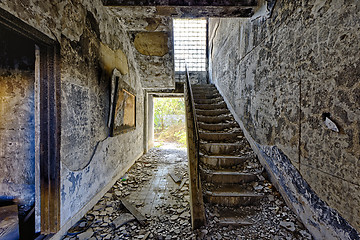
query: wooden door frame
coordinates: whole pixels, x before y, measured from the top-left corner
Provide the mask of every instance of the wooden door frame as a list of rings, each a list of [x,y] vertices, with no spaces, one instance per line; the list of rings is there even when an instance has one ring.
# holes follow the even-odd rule
[[[38,30],[6,11],[0,8],[0,25],[7,27],[7,28],[20,34],[29,39],[33,40],[38,47],[40,52],[39,106],[40,133],[39,135],[40,181],[40,197],[41,205],[40,209],[41,223],[41,233],[45,234],[56,233],[60,228],[60,157],[61,123],[61,108],[60,101],[61,95],[60,72],[60,47],[58,42],[50,38]],[[35,45],[34,47],[34,55],[35,53]]]

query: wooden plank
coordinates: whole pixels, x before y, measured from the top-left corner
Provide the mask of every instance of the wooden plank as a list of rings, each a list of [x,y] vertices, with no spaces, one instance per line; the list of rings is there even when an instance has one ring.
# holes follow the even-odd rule
[[[178,191],[181,190],[187,180],[185,177],[181,182],[180,187],[179,185]]]
[[[180,179],[174,172],[170,172],[169,174],[172,179],[173,179],[175,183],[177,183],[181,181],[181,177]]]
[[[125,200],[121,200],[121,201],[125,208],[127,208],[131,214],[133,214],[136,219],[138,220],[141,225],[144,225],[146,220],[145,216],[144,216],[131,204],[127,201]]]
[[[19,230],[18,213],[18,209],[17,205],[12,205],[8,206],[0,207],[0,240],[14,240],[19,239]]]

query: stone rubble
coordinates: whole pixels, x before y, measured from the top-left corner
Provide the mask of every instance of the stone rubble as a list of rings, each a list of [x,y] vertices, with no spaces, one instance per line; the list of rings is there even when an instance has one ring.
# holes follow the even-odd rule
[[[94,207],[87,214],[95,215],[95,220],[89,229],[74,236],[64,236],[63,240],[88,239],[160,239],[164,240],[171,239],[204,239],[208,240],[223,239],[281,239],[285,240],[298,239],[312,239],[311,235],[297,219],[295,214],[286,206],[283,200],[272,184],[265,179],[259,179],[254,189],[266,195],[259,206],[243,207],[245,212],[250,213],[252,225],[244,226],[223,226],[219,224],[219,216],[212,211],[208,211],[208,225],[200,229],[192,231],[190,219],[189,190],[187,168],[186,151],[182,151],[183,156],[173,158],[172,171],[178,176],[186,180],[182,188],[175,188],[163,197],[163,202],[154,208],[160,213],[143,214],[147,217],[146,225],[142,226],[127,210],[119,201],[137,193],[138,188],[148,183],[161,166],[166,166],[169,155],[165,156],[173,151],[176,157],[176,150],[153,148],[136,162],[124,177],[118,181],[114,185]],[[131,203],[140,211],[146,203]]]

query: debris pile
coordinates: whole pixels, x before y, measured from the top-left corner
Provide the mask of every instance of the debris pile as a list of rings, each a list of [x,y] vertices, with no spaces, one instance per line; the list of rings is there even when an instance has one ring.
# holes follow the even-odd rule
[[[123,178],[119,179],[97,204],[75,225],[76,231],[71,228],[63,239],[67,240],[104,239],[161,239],[165,240],[176,239],[262,239],[313,239],[296,217],[286,205],[279,194],[265,178],[259,179],[258,183],[251,187],[266,195],[259,206],[245,207],[243,214],[251,213],[251,225],[219,225],[219,215],[213,213],[208,217],[209,221],[207,226],[196,231],[192,231],[190,222],[189,189],[188,183],[186,150],[154,148],[136,162]],[[148,192],[154,191],[154,201],[150,202],[140,200],[140,195],[146,192],[146,187]],[[156,181],[164,181],[167,189],[163,190],[161,182],[156,186],[160,191],[150,189]],[[230,210],[225,208],[218,208],[224,211]],[[148,206],[152,204],[152,209]]]

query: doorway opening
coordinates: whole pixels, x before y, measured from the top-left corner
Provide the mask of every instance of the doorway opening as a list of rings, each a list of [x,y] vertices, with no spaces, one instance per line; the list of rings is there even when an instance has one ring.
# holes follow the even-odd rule
[[[12,201],[17,202],[18,209],[13,210],[18,213],[20,235],[25,235],[32,236],[35,231],[35,216],[34,212],[35,206],[35,140],[36,117],[35,108],[36,103],[35,90],[35,43],[31,40],[11,31],[0,25],[0,36],[7,36],[0,38],[0,122],[0,137],[1,141],[0,156],[0,203],[2,206],[2,212],[10,208],[7,203]],[[5,214],[8,216],[8,210]]]
[[[0,218],[0,222],[11,223],[11,232],[5,232],[13,237],[23,239],[32,239],[41,233],[46,235],[57,232],[60,226],[60,82],[59,46],[57,42],[27,24],[4,10],[0,9],[0,109],[0,199],[1,215],[10,217]]]
[[[155,97],[154,100],[154,147],[160,147],[165,144],[170,145],[180,148],[186,148],[186,137],[185,114],[185,105],[184,98],[178,97]]]

